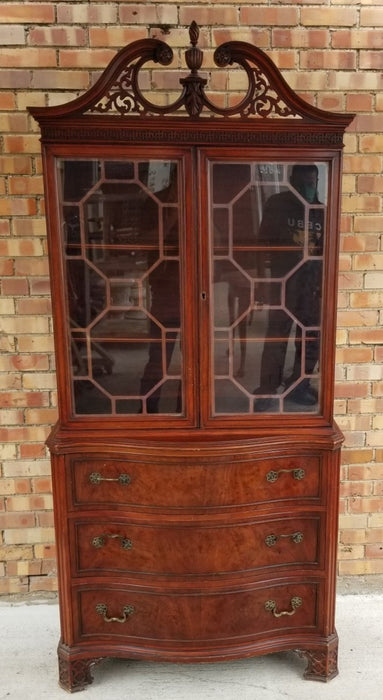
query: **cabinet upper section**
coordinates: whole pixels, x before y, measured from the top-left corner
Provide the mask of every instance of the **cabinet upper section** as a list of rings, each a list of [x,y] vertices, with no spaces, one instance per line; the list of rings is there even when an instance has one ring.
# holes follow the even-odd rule
[[[297,427],[331,424],[332,414],[341,151],[344,131],[353,116],[320,111],[294,94],[265,52],[243,42],[226,42],[213,54],[217,69],[237,71],[245,76],[245,92],[235,103],[228,93],[225,106],[208,95],[197,24],[192,23],[185,58],[188,71],[181,74],[179,95],[167,104],[156,104],[143,76],[150,65],[170,66],[174,57],[169,45],[152,39],[135,42],[120,51],[88,93],[64,105],[30,110],[41,126],[55,330],[60,419],[63,425],[86,424],[154,430],[160,428],[227,428],[244,431],[258,427],[293,424]]]

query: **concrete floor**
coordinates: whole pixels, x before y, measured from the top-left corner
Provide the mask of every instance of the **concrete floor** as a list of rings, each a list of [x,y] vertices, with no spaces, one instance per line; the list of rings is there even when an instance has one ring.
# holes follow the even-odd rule
[[[94,682],[82,693],[78,693],[75,697],[93,700],[238,700],[328,700],[383,700],[383,593],[382,589],[366,594],[339,594],[337,600],[337,628],[340,640],[339,663],[340,675],[327,684],[303,680],[302,675],[306,663],[293,652],[283,653],[226,663],[183,665],[107,659],[94,669]],[[58,606],[55,602],[37,601],[27,605],[24,601],[0,601],[0,700],[62,700],[69,695],[57,686],[57,669],[56,650],[59,634]]]

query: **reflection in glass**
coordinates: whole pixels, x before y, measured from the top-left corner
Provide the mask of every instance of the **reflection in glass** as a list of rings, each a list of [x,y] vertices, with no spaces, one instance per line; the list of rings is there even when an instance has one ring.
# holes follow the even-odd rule
[[[211,163],[210,174],[211,185],[210,218],[212,222],[211,242],[214,253],[212,263],[213,307],[212,314],[213,338],[213,368],[216,380],[213,408],[213,414],[318,412],[319,408],[319,378],[322,269],[327,191],[327,164],[255,163],[248,164],[228,163]]]
[[[179,251],[180,223],[179,176],[177,163],[172,161],[102,161],[89,160],[63,160],[58,162],[61,185],[61,214],[65,235],[67,294],[70,317],[74,413],[108,415],[161,413],[182,415],[183,407],[181,333]]]

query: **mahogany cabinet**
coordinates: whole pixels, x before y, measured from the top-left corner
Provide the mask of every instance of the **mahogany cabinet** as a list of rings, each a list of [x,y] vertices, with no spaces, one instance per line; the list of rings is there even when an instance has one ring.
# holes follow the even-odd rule
[[[352,117],[318,110],[293,93],[266,54],[245,42],[228,42],[215,51],[216,72],[242,71],[248,86],[236,101],[229,95],[209,96],[207,74],[199,72],[204,58],[197,45],[199,30],[193,22],[179,96],[166,105],[141,88],[153,63],[164,69],[173,62],[171,48],[154,38],[135,42],[122,49],[90,90],[67,105],[30,109],[41,126],[58,380],[59,420],[48,440],[52,458],[62,634],[58,649],[61,686],[78,691],[91,681],[90,666],[104,657],[142,658],[166,661],[220,661],[295,648],[308,658],[306,677],[325,681],[337,674],[337,636],[334,623],[340,432],[332,419],[340,179],[343,134]]]

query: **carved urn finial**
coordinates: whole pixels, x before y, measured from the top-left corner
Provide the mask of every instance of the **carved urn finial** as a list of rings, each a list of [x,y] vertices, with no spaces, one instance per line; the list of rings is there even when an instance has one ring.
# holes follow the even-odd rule
[[[191,48],[187,49],[185,53],[185,57],[187,65],[193,75],[196,75],[197,71],[201,68],[203,57],[203,53],[201,49],[197,47],[199,36],[199,28],[196,22],[194,20],[189,27],[189,31],[190,41],[192,45]]]
[[[198,42],[199,36],[199,28],[196,22],[196,21],[193,20],[189,28],[189,32],[190,42],[192,46],[196,46]]]
[[[189,27],[189,35],[192,46],[185,51],[185,57],[186,63],[191,72],[186,78],[179,80],[184,89],[183,97],[186,109],[190,116],[198,116],[202,109],[205,100],[204,95],[204,90],[207,80],[201,77],[197,72],[201,67],[203,59],[203,52],[197,45],[199,37],[199,27],[194,20]]]

